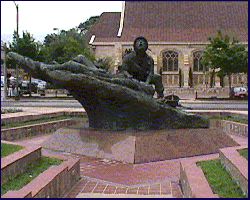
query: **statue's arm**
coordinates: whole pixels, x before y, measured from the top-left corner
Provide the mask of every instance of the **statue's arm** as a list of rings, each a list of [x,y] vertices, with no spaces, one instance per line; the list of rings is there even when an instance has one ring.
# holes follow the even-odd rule
[[[129,68],[129,60],[128,56],[125,56],[122,62],[122,64],[120,72],[124,75],[126,76],[124,77],[131,78],[132,78],[132,75],[128,72]]]
[[[150,56],[150,71],[148,76],[146,82],[148,85],[150,83],[152,76],[153,78],[154,72],[154,61]]]

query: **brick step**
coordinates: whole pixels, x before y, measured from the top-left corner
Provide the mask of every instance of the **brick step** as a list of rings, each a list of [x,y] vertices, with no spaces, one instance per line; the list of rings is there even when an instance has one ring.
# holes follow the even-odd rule
[[[70,116],[79,117],[86,116],[86,113],[81,111],[53,111],[55,112],[41,113],[37,113],[21,112],[5,114],[1,115],[1,125],[4,125],[17,122],[25,122],[33,120],[38,120],[44,118],[52,118],[53,121],[53,118],[61,116]]]
[[[43,118],[51,118],[61,116],[65,115],[64,114],[64,112],[45,113],[25,113],[19,112],[21,113],[14,113],[3,115],[1,117],[1,125],[3,125],[18,122],[25,122],[33,120],[37,120]]]
[[[150,196],[157,198],[158,197],[176,197],[181,198],[183,197],[180,188],[178,184],[173,182],[167,181],[160,183],[145,184],[140,186],[129,186],[108,182],[107,182],[100,180],[94,180],[88,177],[83,177],[78,183],[65,197],[69,198],[82,197],[104,197],[108,195],[110,195],[114,197],[135,197]]]
[[[78,122],[73,119],[70,118],[68,119],[59,120],[47,122],[30,125],[23,126],[11,128],[2,129],[1,132],[1,139],[9,141],[12,141],[21,139],[29,137],[38,135],[42,135],[47,134],[53,132],[62,127],[67,126],[73,125],[77,123]]]
[[[248,162],[245,158],[241,156],[237,150],[241,149],[248,148],[248,145],[244,145],[240,146],[223,148],[219,150],[219,155],[214,157],[208,157],[203,159],[195,160],[187,160],[181,161],[180,181],[183,193],[185,198],[218,198],[218,194],[214,194],[201,168],[196,165],[197,161],[210,160],[219,158],[221,162],[225,167],[227,171],[231,174],[232,178],[238,183],[244,193],[248,196]]]
[[[5,183],[12,178],[17,176],[22,173],[25,172],[28,166],[28,165],[33,164],[38,160],[41,158],[41,151],[42,147],[38,146],[28,146],[30,147],[25,147],[25,148],[9,155],[5,157],[1,158],[1,185]],[[9,143],[7,142],[1,141],[1,143]]]
[[[220,149],[219,154],[220,159],[222,163],[235,181],[238,183],[244,193],[248,196],[248,162],[245,158],[241,156],[237,150],[242,149],[248,148],[248,146],[242,146],[240,147],[231,147]]]
[[[72,159],[64,160],[60,165],[56,166],[52,166],[40,174],[34,179],[22,188],[16,191],[9,191],[0,198],[58,198],[64,196],[66,191],[68,191],[76,184],[80,177],[80,172],[79,168],[80,164],[80,159],[70,158]]]

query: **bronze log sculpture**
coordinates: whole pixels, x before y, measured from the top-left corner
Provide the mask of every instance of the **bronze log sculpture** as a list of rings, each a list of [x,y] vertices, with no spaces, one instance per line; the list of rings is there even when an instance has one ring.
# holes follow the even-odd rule
[[[115,130],[134,129],[139,130],[156,129],[197,128],[207,128],[209,125],[208,120],[197,115],[189,114],[160,102],[153,98],[154,88],[147,84],[131,78],[127,78],[122,75],[115,75],[98,68],[91,62],[83,56],[79,56],[73,60],[62,64],[55,64],[51,65],[38,62],[11,51],[8,55],[8,59],[16,61],[18,65],[31,74],[34,78],[38,78],[51,83],[61,88],[67,89],[71,93],[75,99],[79,101],[86,111],[89,119],[89,128]]]

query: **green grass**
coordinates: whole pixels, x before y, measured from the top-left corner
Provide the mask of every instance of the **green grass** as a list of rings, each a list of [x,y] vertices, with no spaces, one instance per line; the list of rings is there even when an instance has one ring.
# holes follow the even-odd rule
[[[18,112],[22,112],[24,110],[13,108],[5,109],[1,108],[1,114],[14,113]]]
[[[204,173],[206,178],[207,178],[208,182],[214,193],[219,195],[219,197],[226,198],[242,198],[246,197],[243,193],[239,186],[233,180],[231,176],[225,169],[218,159],[214,160],[213,160],[198,162],[197,165],[200,166]]]
[[[22,188],[22,187],[26,185],[33,180],[33,179],[53,165],[58,165],[63,161],[54,158],[42,157],[41,159],[34,164],[28,166],[28,167],[25,173],[19,175],[13,178],[6,183],[1,186],[1,196],[10,190],[18,190]]]
[[[248,148],[243,149],[237,151],[241,154],[240,155],[244,157],[248,160]]]
[[[62,115],[64,116],[51,117],[53,118],[45,117],[39,119],[33,120],[32,120],[24,122],[16,122],[7,124],[3,124],[2,127],[3,129],[10,128],[18,127],[23,126],[31,125],[41,123],[50,122],[60,120],[72,118],[73,117],[67,116],[66,116]]]
[[[207,116],[208,118],[213,119],[227,120],[230,121],[237,122],[245,124],[248,124],[248,119],[246,118],[242,118],[235,116]]]
[[[16,145],[11,144],[1,143],[1,158],[9,155],[13,153],[22,149],[23,147]]]

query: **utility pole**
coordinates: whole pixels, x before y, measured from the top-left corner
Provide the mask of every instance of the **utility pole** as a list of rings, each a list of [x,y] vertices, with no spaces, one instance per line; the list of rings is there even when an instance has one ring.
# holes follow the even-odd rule
[[[57,37],[59,37],[60,32],[59,28],[53,28],[53,31],[57,31],[58,33],[57,32],[58,36]],[[55,97],[57,97],[58,92],[56,87],[55,92]],[[59,38],[57,38],[57,39],[58,39]]]
[[[7,88],[7,58],[6,54],[7,50],[7,46],[5,42],[3,47],[4,49],[4,64],[3,62],[4,68],[4,99],[6,99],[7,95],[8,97]]]
[[[16,63],[16,89],[15,100],[20,100],[19,91],[18,87],[19,85],[19,73],[18,66]],[[17,41],[19,37],[19,31],[18,33],[19,29],[19,15],[18,4],[15,3],[15,1],[13,1],[15,5],[17,13],[16,16],[16,25],[17,37]]]

